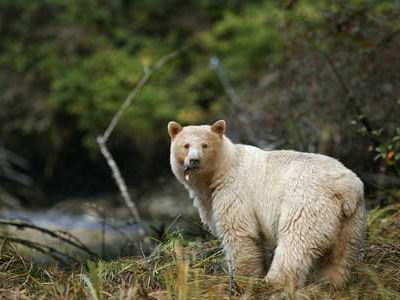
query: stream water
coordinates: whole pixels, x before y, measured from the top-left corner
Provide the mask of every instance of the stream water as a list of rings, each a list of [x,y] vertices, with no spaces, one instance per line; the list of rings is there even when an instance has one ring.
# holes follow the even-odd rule
[[[133,244],[138,232],[138,226],[135,224],[129,224],[120,220],[116,221],[115,218],[108,217],[101,217],[92,213],[70,213],[62,209],[55,208],[40,211],[18,210],[3,210],[0,217],[9,220],[17,220],[25,223],[29,223],[43,228],[55,231],[65,231],[77,238],[90,249],[103,257],[110,258],[119,256],[136,254],[128,245]],[[60,251],[84,260],[87,255],[81,251],[42,232],[30,229],[20,230],[8,225],[5,229],[8,236],[25,239],[53,247]],[[22,252],[30,256],[36,261],[44,263],[50,262],[49,258],[39,253],[25,247],[20,247]],[[0,230],[4,230],[1,226]]]
[[[103,218],[87,213],[80,214],[70,213],[60,209],[49,209],[47,210],[38,211],[18,210],[5,210],[1,213],[2,217],[11,220],[18,220],[31,223],[35,225],[47,228],[57,228],[65,230],[77,228],[96,230],[94,229],[102,230],[104,225],[106,230],[113,231],[116,227],[122,230],[135,232],[138,228],[136,224],[124,224],[122,223],[113,225],[108,222],[107,217]]]

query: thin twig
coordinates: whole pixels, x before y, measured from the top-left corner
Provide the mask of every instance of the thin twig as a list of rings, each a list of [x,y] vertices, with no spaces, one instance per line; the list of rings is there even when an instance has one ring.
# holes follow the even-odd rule
[[[321,50],[320,52],[329,66],[337,81],[341,87],[346,97],[349,101],[353,109],[358,117],[358,121],[365,129],[374,146],[379,146],[381,143],[377,137],[373,133],[373,129],[369,121],[363,113],[361,109],[357,103],[355,98],[351,90],[343,79],[331,58],[328,54]]]
[[[141,243],[139,243],[139,247],[141,251],[141,253],[143,257],[147,270],[150,271],[150,266],[147,258],[145,254]]]
[[[230,100],[231,105],[230,106],[231,114],[233,118],[240,126],[238,126],[241,130],[240,132],[244,130],[244,134],[241,134],[241,139],[248,143],[255,145],[260,145],[260,140],[256,136],[248,122],[243,116],[244,116],[243,110],[241,104],[241,100],[239,96],[236,92],[229,80],[228,76],[227,76],[225,71],[219,58],[215,56],[211,56],[209,64],[210,68],[215,71],[217,75],[220,80],[223,87]]]
[[[397,29],[386,36],[376,45],[375,49],[378,50],[383,47],[389,43],[399,34],[400,34],[400,29]]]
[[[143,76],[139,82],[131,92],[128,96],[125,101],[121,106],[111,121],[108,127],[102,136],[105,144],[118,122],[122,115],[125,111],[130,105],[133,100],[142,89],[149,79],[152,74],[159,69],[166,63],[174,58],[182,52],[184,48],[178,50],[170,53],[160,59],[155,65],[152,69],[145,67]]]
[[[163,57],[156,63],[152,69],[146,66],[144,69],[144,75],[126,99],[114,116],[104,134],[97,137],[97,143],[99,144],[100,150],[112,171],[113,176],[124,200],[131,213],[139,227],[139,233],[143,236],[145,233],[140,216],[135,204],[132,200],[127,188],[125,181],[121,174],[119,168],[106,145],[108,139],[122,115],[130,105],[133,100],[139,93],[150,78],[152,74],[163,66],[167,62],[174,58],[184,50],[184,47]]]
[[[166,229],[164,232],[164,235],[168,234],[169,231],[175,224],[181,216],[181,214],[177,215],[173,221],[171,223]]]
[[[8,220],[0,219],[0,225],[3,225],[12,226],[22,230],[27,228],[38,231],[44,233],[69,244],[85,252],[94,257],[98,257],[98,255],[97,254],[93,252],[78,239],[71,234],[63,231],[60,231],[61,233],[73,238],[75,241],[72,240],[64,237],[54,231],[41,227],[28,223],[21,222]]]
[[[55,230],[55,232],[63,235],[68,237],[71,240],[69,241],[74,241],[78,244],[90,251],[90,250],[79,238],[68,232],[63,230]],[[94,252],[92,253],[95,255],[97,255]]]
[[[143,244],[139,242],[139,246],[141,251],[141,253],[144,259],[145,266],[149,275],[148,281],[151,282],[153,279],[153,271],[152,271],[148,260],[144,252],[142,245]]]
[[[0,235],[0,240],[5,240],[22,245],[27,247],[38,251],[53,258],[54,259],[67,266],[68,265],[70,265],[63,259],[60,257],[65,257],[69,259],[79,263],[79,261],[75,258],[65,253],[61,252],[50,246],[45,245],[35,242],[23,239],[11,237],[4,236]]]
[[[2,145],[4,144],[0,142],[0,162],[5,161],[7,161],[6,160],[15,165],[23,169],[24,169],[28,168],[29,164],[27,160],[13,152],[7,149]]]
[[[233,287],[233,279],[234,267],[231,261],[228,261],[229,277],[229,300],[233,299],[232,298],[232,297],[233,291],[232,293]]]
[[[105,243],[106,227],[106,217],[102,218],[101,228],[102,226],[101,235],[101,254],[104,259],[105,255]]]
[[[6,149],[0,143],[0,169],[3,176],[11,180],[21,184],[27,186],[31,185],[32,179],[28,176],[24,174],[13,169],[13,164],[25,170],[27,166],[27,162],[22,158]]]
[[[139,232],[142,236],[144,233],[144,229],[142,228],[142,224],[140,216],[136,207],[132,200],[127,188],[124,178],[122,176],[117,164],[116,163],[108,149],[101,135],[97,139],[102,154],[105,158],[108,164],[112,171],[113,176],[121,193],[122,196],[134,219],[139,225]]]

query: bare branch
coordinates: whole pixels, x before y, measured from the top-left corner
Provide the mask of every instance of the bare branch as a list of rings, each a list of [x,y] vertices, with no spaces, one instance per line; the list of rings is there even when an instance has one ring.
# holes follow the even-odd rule
[[[287,0],[285,6],[286,9],[289,10],[293,9],[297,2],[296,0]]]
[[[0,143],[0,162],[4,161],[8,161],[13,164],[23,169],[26,169],[29,165],[28,161],[22,157],[11,151],[7,149],[3,146],[1,142]]]
[[[241,134],[241,139],[245,142],[255,145],[260,145],[260,139],[257,138],[250,125],[248,121],[244,116],[243,110],[241,106],[241,101],[239,96],[231,84],[228,78],[219,58],[215,56],[211,56],[209,64],[210,68],[214,70],[217,74],[221,82],[223,87],[229,98],[231,103],[230,107],[232,118],[241,126],[238,126],[244,134]]]
[[[9,193],[4,189],[0,186],[0,201],[1,205],[3,205],[7,207],[13,207],[11,208],[19,207],[19,203],[18,199]]]
[[[23,230],[28,228],[34,230],[41,232],[50,236],[73,246],[85,252],[94,257],[98,257],[98,255],[97,254],[93,252],[78,239],[71,234],[63,231],[60,231],[60,233],[66,235],[71,238],[75,240],[75,241],[72,240],[64,237],[58,233],[54,231],[34,225],[33,224],[16,221],[0,219],[0,225],[3,225],[12,226]]]
[[[357,115],[358,117],[358,121],[365,129],[374,146],[380,145],[381,143],[377,137],[372,133],[373,129],[368,119],[363,114],[361,109],[357,103],[355,98],[351,90],[343,79],[331,58],[328,54],[323,51],[319,51],[322,55],[329,66],[337,81],[340,85],[345,95],[349,101],[351,106]]]
[[[390,43],[396,36],[400,34],[400,29],[398,29],[390,33],[386,36],[376,45],[375,49],[378,50],[383,47]]]
[[[105,144],[118,122],[122,115],[125,111],[130,105],[132,101],[142,89],[147,82],[150,78],[153,73],[159,69],[166,63],[170,60],[174,58],[184,50],[183,48],[166,55],[160,59],[155,65],[153,69],[148,68],[150,67],[145,66],[144,73],[143,77],[141,79],[135,87],[128,96],[117,112],[114,116],[110,123],[108,127],[102,136]]]
[[[144,231],[141,225],[141,219],[137,209],[133,201],[132,200],[127,188],[124,178],[122,176],[117,164],[116,163],[108,149],[102,136],[96,138],[103,156],[104,156],[108,164],[112,171],[113,176],[116,182],[122,196],[126,204],[135,220],[138,224],[140,228],[140,234],[144,234]]]
[[[163,57],[156,63],[152,69],[147,66],[144,67],[144,75],[132,91],[128,96],[115,115],[103,135],[97,137],[97,143],[99,144],[100,150],[112,171],[113,176],[122,196],[132,215],[139,226],[139,233],[143,236],[145,232],[137,209],[129,194],[125,181],[121,174],[119,168],[106,145],[108,139],[122,115],[130,105],[135,97],[136,97],[150,78],[152,74],[163,66],[167,62],[174,58],[184,50],[184,47]]]
[[[29,248],[36,250],[42,253],[51,257],[57,261],[58,261],[64,265],[68,266],[69,264],[61,257],[64,257],[79,263],[79,261],[75,258],[65,253],[61,252],[50,246],[45,245],[35,242],[23,239],[4,236],[0,235],[0,240],[5,240],[22,245]]]

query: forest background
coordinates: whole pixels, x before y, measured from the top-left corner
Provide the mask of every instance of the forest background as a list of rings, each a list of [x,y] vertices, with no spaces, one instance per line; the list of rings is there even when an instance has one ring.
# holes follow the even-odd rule
[[[120,168],[135,201],[146,207],[146,193],[174,183],[169,165],[169,138],[166,131],[166,123],[172,119],[185,124],[205,124],[224,117],[228,123],[228,134],[234,141],[256,145],[265,149],[290,149],[327,154],[340,160],[359,175],[365,183],[368,208],[397,203],[399,198],[400,130],[400,1],[270,1],[116,1],[96,0],[74,1],[51,0],[45,1],[1,0],[0,8],[0,204],[7,209],[48,209],[67,199],[89,199],[93,202],[105,195],[116,195],[106,198],[111,206],[123,206],[106,161],[101,155],[96,140],[146,71],[152,69],[161,58],[171,54],[175,56],[155,72],[122,116],[107,144]]]
[[[235,142],[251,144],[267,150],[284,149],[321,153],[337,158],[359,175],[365,185],[367,208],[367,237],[363,262],[356,266],[346,291],[337,294],[332,288],[321,292],[318,284],[310,284],[297,294],[290,288],[284,299],[334,299],[399,299],[400,141],[400,0],[284,0],[131,1],[127,0],[0,0],[0,297],[19,299],[45,298],[54,299],[122,299],[127,298],[156,299],[235,299],[253,293],[255,300],[274,294],[261,280],[227,276],[219,243],[203,230],[187,194],[172,176],[169,163],[168,121],[174,120],[184,124],[210,124],[219,119],[226,119],[228,126],[227,134]],[[120,195],[110,169],[100,150],[96,139],[103,134],[127,97],[150,71],[151,75],[123,113],[107,142],[107,147],[117,163],[146,230],[146,235],[136,239],[140,228]],[[48,264],[48,256],[68,267],[64,270]],[[46,258],[34,257],[40,251]],[[155,69],[161,58],[163,67]],[[123,258],[135,254],[141,257]]]

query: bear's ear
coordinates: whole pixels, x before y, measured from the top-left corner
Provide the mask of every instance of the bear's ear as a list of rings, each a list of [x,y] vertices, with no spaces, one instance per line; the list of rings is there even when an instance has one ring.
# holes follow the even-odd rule
[[[172,121],[168,123],[168,132],[172,140],[175,136],[182,131],[182,127],[179,123]]]
[[[216,122],[211,126],[211,130],[215,133],[221,136],[222,137],[225,132],[226,126],[226,122],[224,120],[220,120]]]

